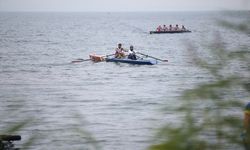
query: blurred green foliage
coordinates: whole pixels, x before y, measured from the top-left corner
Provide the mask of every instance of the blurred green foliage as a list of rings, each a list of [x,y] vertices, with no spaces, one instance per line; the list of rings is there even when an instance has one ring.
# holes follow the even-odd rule
[[[241,134],[243,130],[243,110],[247,98],[249,101],[250,87],[250,53],[249,44],[241,47],[237,51],[226,49],[226,48],[219,34],[218,34],[214,43],[211,43],[208,47],[211,53],[213,61],[210,60],[199,55],[197,51],[193,45],[188,45],[188,49],[193,55],[193,62],[201,69],[209,73],[212,77],[212,81],[206,82],[190,90],[184,91],[181,99],[183,103],[180,107],[175,110],[176,114],[180,112],[185,115],[181,123],[173,127],[173,125],[167,125],[160,129],[156,139],[156,143],[149,147],[150,150],[213,150],[244,149],[244,143],[243,145]],[[237,24],[226,21],[220,21],[219,24],[231,30],[239,32],[246,35],[249,39],[250,24],[248,19],[246,22]]]

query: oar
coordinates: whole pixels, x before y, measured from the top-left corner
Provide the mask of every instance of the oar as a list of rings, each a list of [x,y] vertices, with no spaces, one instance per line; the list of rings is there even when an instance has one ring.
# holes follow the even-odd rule
[[[108,55],[104,55],[107,57],[115,55],[116,54],[110,54]]]
[[[93,60],[89,58],[90,59],[82,59],[81,58],[71,61],[71,63],[77,63],[87,61]],[[114,54],[107,54],[109,55],[101,56],[105,58],[111,56],[116,55]],[[104,58],[104,60],[105,60],[105,59]]]
[[[71,63],[76,63],[92,60],[90,59],[79,59],[81,58],[71,61]]]
[[[151,56],[149,56],[149,55],[138,52],[135,53],[137,53],[145,56],[148,57],[161,61],[166,62],[168,62],[168,60],[165,60]]]

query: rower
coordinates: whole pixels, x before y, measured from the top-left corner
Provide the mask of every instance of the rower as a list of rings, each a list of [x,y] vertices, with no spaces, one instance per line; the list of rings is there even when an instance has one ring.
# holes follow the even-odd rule
[[[183,24],[181,30],[186,31],[186,28],[184,26]]]
[[[178,31],[179,29],[178,24],[176,24],[175,31]]]
[[[133,46],[131,44],[129,52],[128,59],[136,60],[137,58],[136,59],[136,54],[134,50],[133,51]]]
[[[167,31],[168,29],[166,25],[163,25],[163,31]]]
[[[169,31],[172,31],[173,29],[172,25],[170,23],[169,27]]]
[[[159,32],[163,30],[162,29],[161,25],[159,25],[156,30],[157,31]]]
[[[125,52],[123,48],[122,49],[122,45],[120,42],[118,45],[118,48],[116,48],[115,53],[115,58],[124,58],[125,56]]]

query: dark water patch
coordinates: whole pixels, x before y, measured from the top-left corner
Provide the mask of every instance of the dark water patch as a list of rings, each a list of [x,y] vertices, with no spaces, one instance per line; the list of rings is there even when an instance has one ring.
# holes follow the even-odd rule
[[[45,34],[39,33],[41,34],[36,34],[36,36],[41,37],[41,36],[45,36]]]
[[[15,43],[28,43],[32,41],[29,40],[16,40]]]

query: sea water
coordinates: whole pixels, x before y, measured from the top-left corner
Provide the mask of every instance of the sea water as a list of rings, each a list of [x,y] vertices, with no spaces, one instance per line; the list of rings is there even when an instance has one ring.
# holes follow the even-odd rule
[[[22,135],[22,141],[17,143],[22,144],[31,137],[36,136],[31,148],[36,150],[53,149],[67,150],[72,149],[90,149],[94,141],[84,138],[91,136],[87,132],[94,138],[100,148],[106,150],[145,150],[152,142],[157,129],[165,123],[170,124],[178,124],[180,116],[172,111],[176,107],[181,106],[182,102],[179,98],[184,90],[192,88],[199,84],[210,80],[211,76],[205,71],[192,64],[192,54],[187,50],[190,44],[202,54],[208,55],[205,45],[218,38],[231,49],[249,43],[249,36],[230,30],[219,25],[217,20],[226,19],[237,23],[249,16],[249,12],[232,12],[228,13],[214,12],[163,12],[117,13],[113,12],[97,13],[59,13],[49,12],[45,13],[31,12],[22,13],[16,12],[0,12],[0,114],[1,118],[0,131],[4,132],[10,127],[21,122],[28,122],[25,126],[16,133]],[[95,63],[88,61],[77,63],[70,63],[77,58],[88,59],[90,53],[101,55],[113,54],[118,43],[122,43],[124,48],[128,49],[131,44],[135,50],[161,59],[168,59],[169,62],[160,62],[156,65],[150,66],[143,66],[105,62]],[[175,24],[183,25],[193,32],[180,34],[149,34],[150,30],[155,30],[157,26],[163,24],[176,26]]]

